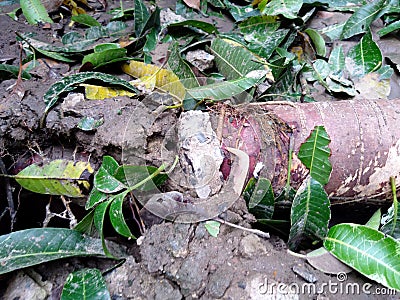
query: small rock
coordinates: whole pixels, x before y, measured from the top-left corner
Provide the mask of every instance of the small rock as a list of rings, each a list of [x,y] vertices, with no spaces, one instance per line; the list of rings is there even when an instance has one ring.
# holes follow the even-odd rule
[[[201,71],[203,71],[212,67],[213,67],[214,58],[216,58],[214,56],[210,54],[203,50],[195,50],[193,51],[189,51],[186,56],[186,60],[190,62],[190,63]]]
[[[82,102],[85,101],[85,98],[83,94],[81,93],[69,93],[64,99],[64,100],[61,105],[61,108],[63,112],[75,112],[74,110],[77,105]]]
[[[258,256],[267,253],[267,250],[265,246],[262,242],[260,238],[254,234],[249,234],[242,239],[240,243],[242,257],[243,256],[247,258],[250,258],[254,256]]]
[[[217,271],[210,275],[207,287],[210,296],[214,299],[222,298],[226,290],[230,285],[234,275],[228,267],[222,267],[218,268]]]
[[[8,286],[6,291],[2,297],[2,299],[24,299],[37,300],[46,299],[50,294],[52,288],[52,284],[47,282],[43,282],[42,286],[37,283],[34,279],[23,271],[19,271],[8,283]],[[38,278],[38,280],[42,280]]]
[[[316,276],[304,267],[296,265],[292,267],[293,272],[295,273],[301,277],[306,281],[309,283],[314,283],[318,280]]]
[[[175,14],[171,9],[168,8],[166,9],[161,10],[160,15],[160,21],[163,26],[165,26],[169,24],[174,23],[185,21],[186,19],[180,15]]]
[[[155,300],[177,300],[182,299],[182,296],[178,289],[173,287],[168,281],[163,279],[163,280],[158,281],[155,285],[154,289],[155,293]]]

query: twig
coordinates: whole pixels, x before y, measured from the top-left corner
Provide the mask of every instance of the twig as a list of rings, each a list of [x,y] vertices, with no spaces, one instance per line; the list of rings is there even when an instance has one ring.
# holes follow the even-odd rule
[[[225,107],[223,104],[220,111],[216,133],[218,139],[221,145],[222,141],[223,131],[223,128],[225,116],[225,111],[226,113]]]
[[[2,160],[0,156],[0,170],[1,174],[5,175],[4,178],[5,185],[6,195],[8,206],[9,213],[10,213],[11,222],[10,226],[12,232],[13,231],[13,227],[15,223],[15,219],[16,213],[13,200],[12,191],[11,187],[6,168],[3,161]]]
[[[50,207],[51,205],[52,197],[51,197],[49,202],[46,206],[46,216],[43,222],[43,227],[47,227],[49,223],[53,217],[58,217],[62,219],[65,219],[70,221],[70,227],[71,229],[75,227],[77,223],[77,219],[76,218],[72,212],[69,206],[70,201],[68,201],[63,197],[65,196],[60,196],[65,208],[65,210],[64,211],[60,213],[56,213],[52,212]]]
[[[22,42],[19,42],[19,49],[20,47],[19,56],[19,70],[16,83],[15,84],[12,90],[11,95],[16,94],[19,98],[21,101],[25,93],[25,91],[23,87],[22,72],[23,72],[22,59],[22,53],[23,49]]]
[[[143,235],[146,229],[143,221],[140,216],[140,211],[138,206],[132,193],[132,191],[130,191],[131,200],[130,198],[129,203],[132,212],[132,216],[137,225],[138,225],[141,235]],[[138,220],[136,217],[136,212],[138,216]]]
[[[212,220],[214,220],[221,223],[222,224],[226,224],[226,225],[252,233],[264,238],[270,238],[270,237],[269,233],[264,232],[260,230],[255,229],[251,229],[243,227],[242,226],[231,223],[217,217]]]

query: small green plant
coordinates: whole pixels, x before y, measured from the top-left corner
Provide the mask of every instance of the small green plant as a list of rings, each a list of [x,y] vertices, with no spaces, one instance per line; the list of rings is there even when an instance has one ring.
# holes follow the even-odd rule
[[[124,165],[120,166],[115,159],[110,156],[104,156],[102,164],[94,176],[94,185],[86,203],[86,209],[93,209],[93,213],[89,213],[87,218],[83,219],[83,223],[76,225],[80,228],[82,227],[87,228],[87,224],[93,221],[95,226],[101,237],[105,253],[109,256],[112,257],[106,246],[103,233],[104,221],[107,210],[109,207],[109,215],[111,223],[116,232],[128,238],[135,238],[125,221],[122,211],[122,207],[125,197],[134,190],[146,191],[155,189],[167,179],[167,174],[162,173],[166,167],[164,164],[157,168],[149,166],[140,166]]]

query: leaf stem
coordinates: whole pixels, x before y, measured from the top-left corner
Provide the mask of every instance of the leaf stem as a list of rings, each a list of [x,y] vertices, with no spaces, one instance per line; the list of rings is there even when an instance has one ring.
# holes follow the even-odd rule
[[[182,102],[174,105],[168,106],[166,106],[166,109],[173,109],[182,107]]]
[[[168,174],[169,174],[173,171],[177,164],[179,160],[179,156],[177,155],[176,154],[175,159],[171,167],[170,168],[170,169],[163,173]]]
[[[124,11],[123,2],[124,1],[120,0],[120,7],[122,15],[124,15]]]
[[[138,188],[147,182],[151,180],[158,175],[162,173],[162,171],[164,171],[167,166],[167,165],[163,163],[157,170],[144,179],[128,189],[126,190],[129,192],[130,192]],[[175,167],[178,160],[178,157],[176,156],[175,160],[172,166],[166,173],[170,172]]]
[[[398,204],[397,195],[395,178],[394,177],[390,177],[391,189],[392,189],[393,197],[393,217],[392,228],[390,231],[390,235],[392,235],[392,237],[395,230],[398,216]]]
[[[288,194],[290,189],[291,171],[292,161],[293,152],[294,144],[294,139],[293,135],[290,135],[289,143],[288,160],[287,180],[284,190],[285,190],[285,197],[288,198]]]

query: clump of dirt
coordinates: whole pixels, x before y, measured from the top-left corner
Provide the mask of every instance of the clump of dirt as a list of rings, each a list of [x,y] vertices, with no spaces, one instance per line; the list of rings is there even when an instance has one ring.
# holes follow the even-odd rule
[[[339,284],[338,280],[312,268],[303,259],[289,255],[284,241],[274,235],[269,240],[223,224],[217,238],[210,236],[203,223],[187,224],[164,222],[148,229],[139,246],[132,242],[127,242],[127,260],[119,267],[104,276],[113,299],[276,299],[280,298],[299,299],[330,297],[336,299],[348,299],[347,295],[326,290],[320,294],[286,294],[285,288],[290,289],[291,285],[300,287],[307,282],[291,270],[294,266],[317,278],[317,285],[330,282]],[[48,88],[71,69],[67,64],[58,64],[51,67],[44,65],[37,66],[36,74],[31,80],[22,82],[26,95],[20,99],[11,93],[10,86],[15,83],[15,79],[1,81],[0,86],[0,154],[10,172],[15,172],[39,154],[49,159],[64,158],[72,159],[78,154],[91,161],[95,170],[99,165],[103,155],[112,155],[118,160],[139,164],[143,162],[159,166],[162,161],[158,155],[162,138],[168,129],[176,125],[178,116],[175,110],[160,111],[155,118],[151,113],[165,101],[164,96],[155,93],[148,96],[145,108],[142,99],[122,97],[100,101],[87,101],[81,98],[78,90],[76,94],[63,95],[59,103],[47,116],[45,128],[40,128],[39,124],[45,109],[43,97]],[[90,258],[73,258],[44,264],[12,273],[0,279],[0,299],[58,299],[66,278],[70,272],[88,267],[94,267],[106,272],[115,262],[110,260]],[[8,16],[0,15],[0,28],[4,29],[0,43],[0,53],[7,62],[18,65],[18,46],[14,32],[37,32],[42,40],[50,40],[67,26],[67,21],[62,21],[58,27],[48,31],[11,20]],[[226,220],[249,228],[254,219],[247,211],[244,200],[240,198],[231,209],[225,213]],[[77,125],[83,116],[95,116],[103,119],[105,123],[96,130],[84,131],[78,129]],[[15,189],[14,196],[20,207],[32,206],[31,194],[19,195],[19,189]],[[35,202],[35,215],[44,212],[49,196],[40,196],[42,202]],[[352,272],[346,282],[364,284],[368,280]],[[24,223],[24,218],[29,219],[33,216],[17,214],[17,222],[15,228],[22,229],[29,223]],[[4,218],[0,221],[0,228],[9,228],[10,219]],[[125,130],[133,118],[136,130]],[[110,8],[117,7],[120,1],[108,1]],[[280,294],[274,291],[281,282],[284,291]],[[370,295],[363,294],[356,299],[375,299]],[[6,199],[2,184],[0,188],[0,199]],[[0,208],[2,213],[7,201],[2,201]],[[371,291],[380,285],[372,284]],[[36,220],[35,226],[42,226]]]
[[[374,291],[379,285],[359,277],[355,272],[348,274],[346,282],[342,282],[335,277],[324,274],[314,269],[302,259],[288,254],[285,242],[276,236],[267,239],[223,224],[218,238],[210,236],[203,223],[195,224],[186,224],[165,222],[150,228],[140,241],[140,247],[132,244],[126,248],[129,254],[122,265],[104,276],[112,299],[320,299],[348,299],[346,292],[337,292],[333,289],[323,288],[324,284],[339,287],[349,283],[362,287],[368,285],[369,291]],[[1,299],[12,299],[19,296],[22,298],[27,295],[27,291],[35,290],[40,297],[29,299],[58,299],[65,280],[70,272],[87,267],[94,267],[106,272],[114,262],[110,260],[82,259],[75,258],[56,262],[52,262],[17,272],[7,282],[8,289]],[[229,212],[227,218],[231,221],[240,220],[241,225],[250,226],[242,216],[245,201],[241,200],[233,208],[236,212]],[[378,299],[378,297],[360,293],[360,295],[351,295],[355,299]],[[16,283],[30,288],[28,290],[13,288]],[[311,278],[317,281],[312,284],[303,278]],[[296,274],[293,269],[305,277]]]

